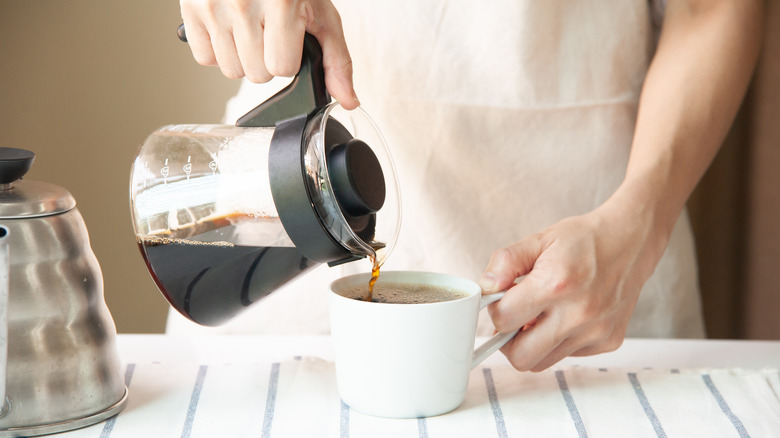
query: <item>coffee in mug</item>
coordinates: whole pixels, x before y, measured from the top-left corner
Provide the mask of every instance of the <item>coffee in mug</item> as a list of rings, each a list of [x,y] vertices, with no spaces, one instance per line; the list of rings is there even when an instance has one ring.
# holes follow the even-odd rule
[[[414,304],[435,303],[460,299],[468,297],[468,293],[454,288],[430,284],[420,283],[408,283],[384,281],[379,280],[374,284],[372,294],[372,302],[395,304]],[[342,296],[353,299],[366,301],[367,286],[358,284],[336,292]]]
[[[417,418],[443,414],[456,408],[464,401],[470,370],[510,340],[516,333],[498,333],[474,350],[478,311],[501,298],[503,293],[482,296],[480,286],[473,281],[445,274],[410,271],[389,271],[375,284],[374,294],[381,296],[383,289],[390,289],[390,302],[364,301],[370,274],[361,274],[344,277],[331,283],[331,329],[339,394],[344,403],[354,410],[371,415],[394,418]]]

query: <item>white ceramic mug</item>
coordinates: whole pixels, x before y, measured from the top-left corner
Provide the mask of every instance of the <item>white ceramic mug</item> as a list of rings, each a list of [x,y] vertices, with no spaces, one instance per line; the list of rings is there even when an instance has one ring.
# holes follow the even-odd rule
[[[393,304],[361,301],[342,296],[338,293],[356,285],[367,285],[371,274],[361,274],[344,277],[331,283],[331,329],[339,393],[343,401],[354,410],[370,415],[395,418],[417,418],[438,415],[454,410],[464,401],[470,370],[510,340],[517,333],[497,334],[474,351],[478,311],[501,297],[504,293],[482,296],[478,283],[451,275],[410,271],[382,271],[378,282],[426,284],[440,286],[466,293],[466,297],[449,301],[419,304]]]

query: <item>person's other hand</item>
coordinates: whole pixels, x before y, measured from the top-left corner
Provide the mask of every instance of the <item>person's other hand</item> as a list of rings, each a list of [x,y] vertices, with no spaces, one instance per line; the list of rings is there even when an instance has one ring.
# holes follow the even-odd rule
[[[669,236],[653,231],[652,216],[637,206],[619,206],[615,203],[607,203],[590,213],[565,219],[541,232],[494,252],[480,282],[484,294],[507,290],[506,295],[499,301],[489,306],[489,312],[497,331],[506,333],[523,328],[502,350],[515,368],[522,371],[543,371],[567,356],[592,355],[617,349],[621,345],[642,287],[654,270],[665,248]]]
[[[346,109],[355,109],[359,104],[352,84],[352,62],[345,42],[339,14],[330,0],[306,0],[296,1],[274,0],[180,0],[180,7],[188,41],[195,59],[201,65],[218,66],[226,77],[235,79],[243,77],[254,83],[265,83],[275,76],[290,77],[297,73],[301,62],[304,33],[311,33],[322,46],[326,86],[330,94]]]

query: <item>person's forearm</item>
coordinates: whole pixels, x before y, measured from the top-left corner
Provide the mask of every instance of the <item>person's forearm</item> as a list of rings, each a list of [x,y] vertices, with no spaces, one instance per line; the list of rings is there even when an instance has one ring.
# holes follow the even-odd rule
[[[695,186],[711,162],[724,139],[745,93],[757,59],[761,36],[763,3],[759,0],[669,0],[658,49],[647,74],[640,99],[638,118],[625,180],[614,196],[628,202],[644,214],[652,214],[660,238],[666,238]]]

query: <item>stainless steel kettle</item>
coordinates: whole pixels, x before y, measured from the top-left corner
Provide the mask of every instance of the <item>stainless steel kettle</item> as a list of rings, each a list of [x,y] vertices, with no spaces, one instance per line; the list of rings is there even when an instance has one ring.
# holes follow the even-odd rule
[[[33,163],[34,153],[19,149],[0,147],[0,437],[41,435],[75,429],[99,422],[118,413],[126,405],[127,393],[116,347],[116,331],[112,318],[104,301],[102,275],[96,258],[91,249],[85,224],[75,205],[75,200],[67,190],[52,184],[21,179]]]

